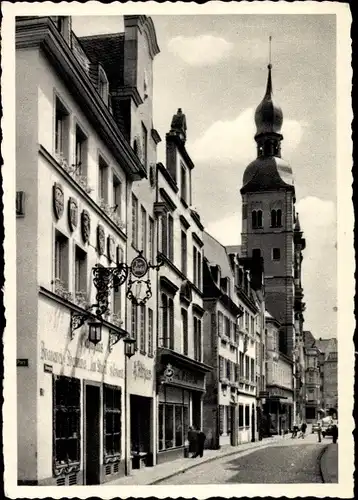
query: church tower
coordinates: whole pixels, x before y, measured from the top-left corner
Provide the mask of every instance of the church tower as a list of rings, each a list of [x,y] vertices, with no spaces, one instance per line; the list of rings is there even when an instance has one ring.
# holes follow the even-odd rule
[[[269,311],[283,325],[280,334],[280,350],[291,357],[295,346],[295,240],[294,236],[295,222],[295,191],[292,170],[288,163],[281,158],[281,151],[283,114],[281,108],[273,101],[272,82],[272,67],[269,63],[266,91],[263,99],[256,109],[255,116],[256,131],[255,138],[257,145],[257,158],[247,166],[243,176],[243,184],[241,189],[242,201],[242,257],[262,256],[264,262],[266,306]]]

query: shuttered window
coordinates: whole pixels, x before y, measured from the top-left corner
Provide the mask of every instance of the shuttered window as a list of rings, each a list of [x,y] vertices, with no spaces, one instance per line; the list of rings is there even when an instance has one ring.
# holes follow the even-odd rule
[[[231,432],[231,408],[230,406],[226,406],[226,415],[227,429],[226,429],[228,434],[232,433]]]
[[[219,407],[219,434],[222,435],[224,431],[224,407],[225,406],[221,405]]]
[[[218,312],[218,335],[221,337],[223,333],[223,314],[220,312]]]
[[[221,381],[224,377],[224,358],[220,356],[219,357],[219,378]]]

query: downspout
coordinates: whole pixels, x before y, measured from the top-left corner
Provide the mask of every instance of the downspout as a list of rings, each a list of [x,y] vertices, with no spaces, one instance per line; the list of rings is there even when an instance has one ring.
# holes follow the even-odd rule
[[[125,474],[126,476],[130,475],[130,469],[128,459],[129,459],[128,454],[129,443],[128,442],[128,403],[127,384],[128,372],[127,357],[124,350],[124,357],[125,371],[124,384],[125,420]],[[128,218],[128,193],[129,187],[127,183],[125,204],[126,206],[125,213],[127,228],[127,239],[125,257],[125,263],[128,259],[128,229],[129,225]],[[125,296],[125,329],[128,334],[128,321],[126,293]]]
[[[157,379],[158,357],[159,326],[159,269],[156,273],[156,339],[155,362],[155,372],[154,376],[155,392],[156,396],[155,401],[157,418],[155,424],[157,427],[158,415],[158,388]],[[155,202],[158,202],[159,194],[159,184],[158,165],[156,162],[156,166],[155,173],[156,177],[155,181],[156,189]],[[156,251],[158,257],[159,251],[159,218],[160,217],[156,216]],[[159,439],[158,426],[155,433],[154,432],[156,443],[153,443],[155,451],[155,463],[157,463],[158,447]]]

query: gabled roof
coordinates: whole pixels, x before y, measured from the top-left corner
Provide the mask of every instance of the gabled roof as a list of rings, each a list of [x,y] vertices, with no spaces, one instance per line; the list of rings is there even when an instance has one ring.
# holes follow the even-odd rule
[[[310,331],[304,331],[303,333],[304,339],[304,343],[305,347],[318,347],[317,344],[316,340]]]
[[[204,250],[204,255],[208,261],[212,265],[219,265],[221,272],[221,277],[229,277],[230,279],[234,279],[234,274],[231,267],[229,258],[225,247],[211,235],[205,231],[203,232]]]
[[[101,64],[105,71],[109,81],[110,88],[114,88],[123,86],[124,64],[124,33],[116,33],[114,34],[108,34],[87,36],[78,38],[85,52],[90,60],[94,64]]]

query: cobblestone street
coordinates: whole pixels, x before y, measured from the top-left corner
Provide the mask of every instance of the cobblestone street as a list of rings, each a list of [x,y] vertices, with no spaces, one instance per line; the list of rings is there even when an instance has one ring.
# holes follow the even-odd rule
[[[330,441],[324,440],[319,444],[315,435],[308,435],[305,440],[292,440],[288,438],[278,442],[271,446],[254,451],[246,451],[237,456],[233,455],[200,465],[176,476],[158,483],[162,485],[199,484],[261,483],[323,483],[320,467],[320,458],[327,445]]]

